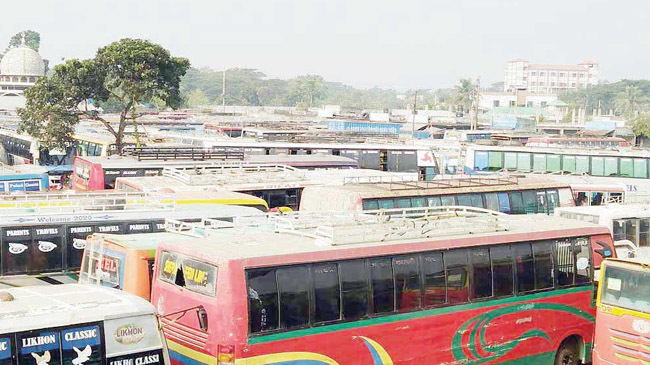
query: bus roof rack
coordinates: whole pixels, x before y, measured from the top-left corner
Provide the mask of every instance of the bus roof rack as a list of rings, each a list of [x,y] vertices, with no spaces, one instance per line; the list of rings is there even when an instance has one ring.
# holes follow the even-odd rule
[[[137,157],[138,161],[147,160],[236,160],[244,160],[244,150],[241,148],[203,147],[127,147],[123,149],[123,154]]]
[[[508,230],[502,219],[506,214],[485,209],[461,206],[445,206],[443,207],[411,208],[356,212],[303,212],[271,213],[255,216],[234,218],[234,223],[204,219],[198,223],[189,223],[172,220],[166,220],[166,231],[196,237],[209,237],[213,230],[224,228],[240,228],[248,231],[256,229],[298,235],[315,239],[316,245],[331,246],[421,238],[427,238],[451,235],[470,234],[504,231]]]
[[[162,172],[162,176],[175,179],[189,185],[226,185],[265,182],[268,181],[293,181],[305,179],[305,172],[290,166],[279,164],[265,164],[241,162],[232,162],[230,163],[217,164],[206,166],[199,166],[184,168],[177,168],[165,167]]]
[[[166,211],[175,209],[176,203],[174,196],[141,192],[115,192],[105,193],[70,193],[22,194],[0,195],[0,213],[3,217],[45,214],[59,214],[81,212],[124,211],[132,212],[141,211],[162,210]]]
[[[409,176],[362,176],[348,177],[344,178],[344,185],[355,184],[371,184],[385,187],[390,190],[408,190],[437,188],[441,189],[486,186],[513,185],[519,184],[519,176],[511,176],[491,176],[487,177],[477,176],[461,177],[447,178],[423,181],[415,180]]]

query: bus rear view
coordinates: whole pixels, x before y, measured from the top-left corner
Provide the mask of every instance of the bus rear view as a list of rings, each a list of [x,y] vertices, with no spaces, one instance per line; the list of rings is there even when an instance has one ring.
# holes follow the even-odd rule
[[[638,258],[625,260],[609,259],[604,261],[601,267],[601,283],[598,294],[595,339],[593,355],[594,365],[601,364],[646,364],[650,359],[650,260]]]

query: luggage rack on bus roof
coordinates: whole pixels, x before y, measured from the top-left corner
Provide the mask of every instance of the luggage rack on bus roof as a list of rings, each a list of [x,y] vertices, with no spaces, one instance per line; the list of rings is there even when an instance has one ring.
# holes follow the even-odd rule
[[[137,157],[138,161],[147,160],[244,160],[244,150],[240,148],[214,147],[127,147],[123,149],[123,154]]]
[[[279,164],[265,164],[241,162],[235,163],[216,164],[207,166],[197,166],[193,168],[177,168],[165,167],[162,172],[162,176],[175,179],[189,185],[224,185],[267,182],[270,181],[278,182],[283,181],[295,181],[304,180],[306,176],[305,172],[296,168],[290,166]]]
[[[519,176],[504,176],[476,177],[472,176],[468,177],[461,177],[447,178],[423,181],[417,180],[409,176],[387,176],[377,175],[375,176],[357,176],[344,178],[344,185],[351,185],[370,184],[387,188],[389,190],[400,190],[431,189],[435,188],[442,189],[470,187],[501,186],[499,185],[514,185],[518,184]]]
[[[123,211],[130,212],[160,210],[166,211],[175,209],[177,200],[172,196],[139,192],[111,192],[109,193],[72,193],[22,194],[0,195],[0,214],[4,217],[43,214],[58,214],[84,212]]]
[[[166,231],[174,233],[183,234],[195,237],[209,237],[212,231],[226,228],[235,228],[251,230],[257,229],[275,232],[292,234],[315,239],[315,245],[334,246],[373,242],[379,242],[456,235],[469,235],[473,234],[504,231],[508,230],[503,219],[505,214],[485,209],[461,206],[445,206],[443,207],[411,208],[356,212],[309,212],[269,213],[265,215],[235,218],[233,223],[204,218],[201,222],[190,223],[173,220],[166,220]]]

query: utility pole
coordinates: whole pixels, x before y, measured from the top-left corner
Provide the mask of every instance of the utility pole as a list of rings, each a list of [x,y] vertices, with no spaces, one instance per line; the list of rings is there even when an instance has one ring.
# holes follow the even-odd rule
[[[222,111],[225,117],[225,104],[226,86],[226,80],[225,73],[226,75],[226,70],[224,67],[222,74]]]
[[[412,138],[415,138],[415,119],[417,107],[417,98],[418,92],[416,88],[414,96],[413,112],[412,119]]]
[[[478,115],[480,96],[480,77],[477,78],[477,79],[472,102],[471,124],[470,129],[474,130],[478,129]]]

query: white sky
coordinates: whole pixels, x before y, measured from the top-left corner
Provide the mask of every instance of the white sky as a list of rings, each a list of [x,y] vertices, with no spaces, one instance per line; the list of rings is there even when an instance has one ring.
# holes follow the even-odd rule
[[[449,87],[462,77],[481,77],[483,85],[502,80],[505,60],[524,57],[534,63],[573,64],[589,59],[600,62],[601,78],[613,81],[623,78],[650,78],[650,32],[648,27],[650,0],[421,0],[283,0],[186,0],[182,1],[158,0],[3,0],[0,6],[0,48],[4,48],[13,34],[28,28],[41,33],[41,55],[56,64],[62,59],[92,57],[98,48],[123,37],[142,37],[163,45],[175,55],[187,57],[195,67],[209,66],[216,69],[235,67],[257,68],[271,77],[288,78],[307,73],[323,75],[327,81],[340,81],[358,87],[430,88]]]

